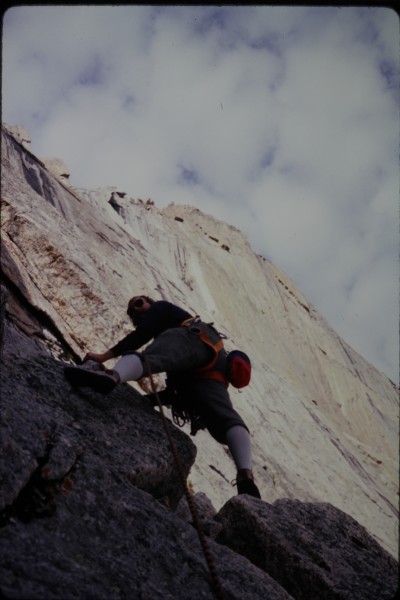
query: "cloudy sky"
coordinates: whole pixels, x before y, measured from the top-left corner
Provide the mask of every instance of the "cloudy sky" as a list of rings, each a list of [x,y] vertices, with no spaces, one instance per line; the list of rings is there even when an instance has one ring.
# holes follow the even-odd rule
[[[398,382],[399,230],[399,23],[397,14],[388,8],[346,7],[202,6],[42,6],[14,6],[4,14],[2,37],[2,120],[10,125],[24,125],[32,136],[31,150],[39,157],[59,157],[69,166],[71,185],[92,189],[111,185],[135,198],[152,198],[160,209],[172,202],[190,204],[236,226],[246,235],[254,251],[273,261],[349,344],[393,380]]]

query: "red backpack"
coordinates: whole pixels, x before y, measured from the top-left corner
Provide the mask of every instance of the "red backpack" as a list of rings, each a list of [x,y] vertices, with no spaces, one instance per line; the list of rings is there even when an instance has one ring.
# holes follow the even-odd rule
[[[228,375],[229,381],[234,387],[239,389],[245,387],[250,383],[251,375],[251,361],[247,354],[242,351],[236,349],[231,351],[228,355],[227,359],[228,361]]]

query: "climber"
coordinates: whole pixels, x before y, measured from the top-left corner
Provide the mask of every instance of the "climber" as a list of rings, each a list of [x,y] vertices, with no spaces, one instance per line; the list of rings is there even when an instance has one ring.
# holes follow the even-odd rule
[[[233,407],[227,388],[227,383],[206,377],[208,365],[213,364],[213,372],[218,369],[222,374],[226,366],[226,355],[220,335],[212,325],[205,323],[182,308],[164,300],[156,301],[145,295],[132,297],[128,304],[127,314],[136,328],[104,353],[87,352],[82,366],[65,366],[64,371],[66,377],[72,385],[89,387],[103,393],[110,393],[118,383],[137,380],[158,373],[167,373],[167,380],[168,402],[187,421],[192,421],[192,436],[200,429],[207,429],[215,440],[228,446],[237,469],[236,483],[238,494],[248,494],[257,498],[261,497],[252,473],[252,462],[251,439],[247,426]],[[106,369],[102,363],[121,356],[112,369]],[[152,340],[141,353],[137,350]]]

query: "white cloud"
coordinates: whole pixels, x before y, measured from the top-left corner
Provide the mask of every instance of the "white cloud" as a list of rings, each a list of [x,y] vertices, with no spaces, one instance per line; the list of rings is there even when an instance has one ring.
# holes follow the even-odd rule
[[[243,229],[255,250],[274,260],[292,279],[329,322],[355,349],[397,381],[398,375],[398,160],[398,66],[399,31],[397,14],[387,8],[235,6],[25,6],[11,8],[5,15],[3,33],[3,121],[23,125],[32,133],[32,150],[40,156],[56,156],[68,163],[72,184],[90,189],[112,185],[134,197],[152,197],[160,207],[172,202],[190,203]]]

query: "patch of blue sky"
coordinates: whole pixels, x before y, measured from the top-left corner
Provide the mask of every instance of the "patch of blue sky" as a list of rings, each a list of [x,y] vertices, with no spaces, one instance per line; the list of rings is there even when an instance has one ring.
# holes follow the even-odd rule
[[[125,110],[129,111],[133,111],[137,105],[137,101],[134,95],[132,94],[126,94],[123,98],[121,104],[122,108]]]
[[[104,83],[106,79],[106,70],[105,66],[103,62],[97,54],[91,60],[81,71],[78,77],[78,81],[80,85],[99,85]]]
[[[288,162],[278,167],[277,172],[281,177],[288,182],[305,185],[310,183],[310,178],[311,174],[309,169],[306,164],[303,164],[299,162],[295,163],[294,162],[288,163]]]
[[[281,33],[273,32],[268,32],[254,39],[248,39],[246,43],[248,47],[249,47],[255,50],[265,50],[280,57],[283,53],[283,48],[284,38]]]
[[[32,120],[32,121],[29,122],[32,131],[36,133],[36,127],[39,126],[43,126],[50,117],[47,108],[42,108],[42,110],[36,110],[29,114]]]
[[[230,7],[224,8],[210,9],[207,7],[202,9],[195,17],[191,24],[194,34],[203,40],[208,41],[216,53],[213,58],[216,60],[220,53],[224,54],[231,53],[243,45],[243,39],[240,32],[242,28],[230,27]]]
[[[270,146],[264,153],[261,157],[260,160],[259,164],[262,169],[265,169],[269,167],[273,164],[277,152],[277,148],[274,146]]]
[[[379,21],[376,20],[377,16],[376,10],[372,8],[366,12],[364,7],[356,10],[356,18],[353,23],[357,24],[358,29],[355,29],[354,39],[368,45],[376,44],[379,40]]]
[[[203,35],[207,33],[211,30],[216,28],[221,30],[225,28],[226,22],[228,15],[227,9],[220,7],[212,8],[214,7],[208,7],[196,13],[196,17],[193,22],[193,26],[196,33]]]
[[[180,166],[179,179],[181,183],[183,183],[191,185],[198,185],[200,182],[200,177],[196,170],[189,168],[184,167],[186,166]]]
[[[398,69],[392,60],[386,59],[382,59],[379,63],[378,68],[381,76],[385,82],[385,89],[393,91],[396,93],[396,100],[398,99],[399,91],[399,78]]]

